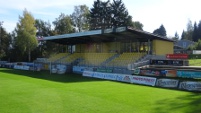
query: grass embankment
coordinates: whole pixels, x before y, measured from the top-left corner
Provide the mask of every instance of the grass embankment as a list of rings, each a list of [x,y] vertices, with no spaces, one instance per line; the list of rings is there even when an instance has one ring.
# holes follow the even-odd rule
[[[189,59],[189,65],[192,66],[201,66],[201,59]]]
[[[201,111],[201,97],[200,93],[195,93],[180,91],[137,85],[117,82],[83,77],[81,75],[73,74],[60,75],[54,74],[51,75],[47,72],[37,72],[25,71],[9,69],[0,68],[0,113],[197,113]]]

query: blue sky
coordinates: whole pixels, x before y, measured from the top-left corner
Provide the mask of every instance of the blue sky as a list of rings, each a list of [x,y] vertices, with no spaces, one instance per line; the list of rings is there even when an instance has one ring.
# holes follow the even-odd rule
[[[146,31],[151,32],[156,29],[162,24],[163,24],[166,29],[167,34],[168,38],[170,36],[174,36],[174,35],[177,30],[180,36],[184,28],[185,29],[186,29],[186,25],[189,19],[194,23],[196,20],[197,24],[201,19],[201,13],[200,15],[201,7],[200,8],[201,1],[199,0],[122,0],[128,10],[129,14],[133,17],[133,21],[139,21],[144,25],[143,29]],[[51,24],[60,14],[61,13],[70,14],[74,11],[74,6],[86,4],[88,7],[92,7],[94,0],[0,0],[0,21],[4,21],[3,26],[9,32],[13,31],[19,19],[19,16],[22,16],[22,13],[25,8],[30,12],[31,12],[35,19],[41,19],[45,21],[49,21]],[[104,1],[106,0],[101,0]]]

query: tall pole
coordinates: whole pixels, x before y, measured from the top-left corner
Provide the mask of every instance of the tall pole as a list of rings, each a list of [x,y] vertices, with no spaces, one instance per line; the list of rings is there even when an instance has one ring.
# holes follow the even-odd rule
[[[0,52],[2,50],[2,46],[1,41],[2,40],[1,35],[1,31],[3,23],[3,21],[0,21]],[[0,56],[0,60],[1,62],[1,58]]]
[[[0,48],[1,46],[1,31],[3,23],[3,21],[0,21]]]

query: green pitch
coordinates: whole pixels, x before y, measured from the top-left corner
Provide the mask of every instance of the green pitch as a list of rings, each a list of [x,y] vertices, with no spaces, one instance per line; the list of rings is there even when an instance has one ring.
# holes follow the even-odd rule
[[[92,78],[82,77],[81,75],[73,74],[60,75],[54,74],[50,75],[49,72],[37,72],[16,70],[0,68],[0,113],[196,113],[201,112],[201,97],[200,93],[193,93],[189,92],[158,88],[150,87],[111,81],[103,80]]]

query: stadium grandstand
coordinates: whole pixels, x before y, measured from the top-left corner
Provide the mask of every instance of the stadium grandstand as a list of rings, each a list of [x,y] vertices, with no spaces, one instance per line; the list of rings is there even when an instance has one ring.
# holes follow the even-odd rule
[[[74,66],[79,67],[86,67],[95,70],[110,70],[110,72],[123,73],[131,73],[131,70],[135,68],[140,66],[147,65],[150,59],[156,58],[157,59],[164,59],[166,54],[173,54],[174,41],[170,39],[144,31],[138,30],[132,28],[126,27],[119,27],[117,28],[105,29],[88,31],[76,33],[67,34],[45,37],[44,37],[39,40],[45,41],[49,41],[61,44],[66,45],[69,51],[65,53],[59,53],[48,58],[36,59],[35,63],[44,63],[44,68],[48,68],[48,65],[57,64],[62,64],[68,66],[68,72],[72,71]]]

